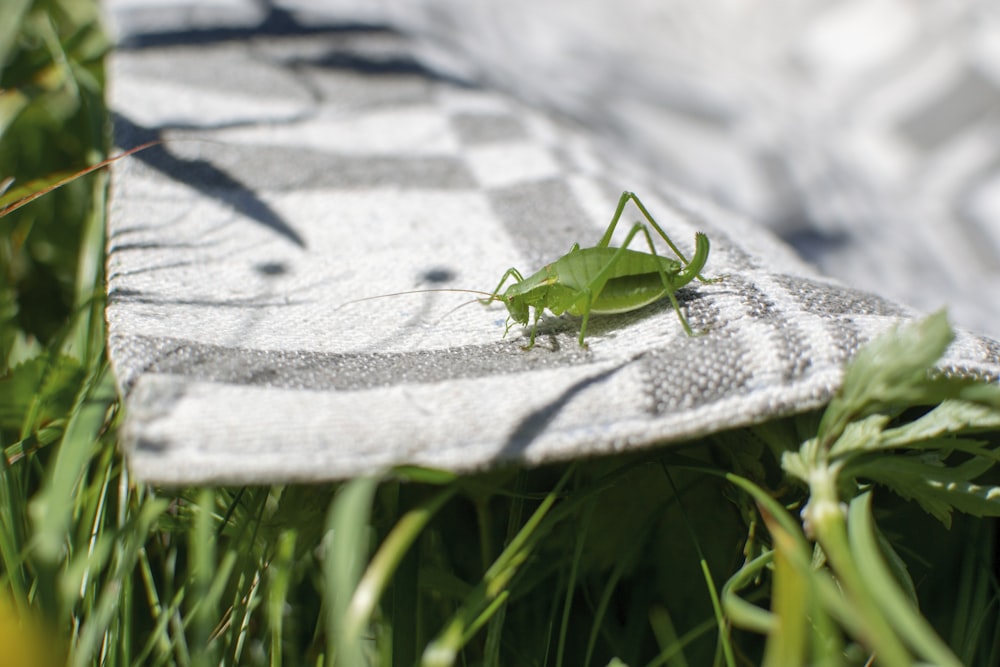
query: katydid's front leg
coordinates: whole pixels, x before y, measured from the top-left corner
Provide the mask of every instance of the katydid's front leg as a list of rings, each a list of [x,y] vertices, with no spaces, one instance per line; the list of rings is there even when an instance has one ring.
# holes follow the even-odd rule
[[[492,291],[492,295],[491,299],[481,299],[480,303],[486,304],[496,299],[501,293],[500,291],[507,279],[513,276],[517,282],[523,282],[522,274],[515,268],[511,266],[503,275],[496,288]]]
[[[529,344],[526,346],[522,346],[522,350],[529,350],[533,348],[535,344],[535,339],[537,330],[537,326],[543,310],[536,307],[534,310],[534,317],[531,328],[529,339]]]

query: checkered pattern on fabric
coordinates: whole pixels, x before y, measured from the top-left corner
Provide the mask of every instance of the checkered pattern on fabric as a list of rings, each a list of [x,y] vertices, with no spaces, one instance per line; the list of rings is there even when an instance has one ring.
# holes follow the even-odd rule
[[[130,466],[138,479],[165,484],[278,482],[343,478],[405,463],[467,471],[507,462],[534,464],[676,441],[821,406],[838,386],[844,363],[861,344],[912,314],[888,301],[820,278],[759,228],[738,215],[642,174],[613,167],[584,131],[499,95],[425,70],[411,57],[410,42],[393,33],[362,26],[318,26],[302,35],[262,31],[161,34],[117,53],[112,70],[118,141],[125,147],[159,135],[169,142],[115,165],[108,260],[110,353],[128,407],[125,439]],[[691,252],[695,231],[706,231],[713,245],[705,275],[726,277],[719,283],[688,285],[677,296],[693,327],[708,334],[689,339],[667,300],[634,312],[590,320],[587,350],[577,346],[578,319],[545,317],[534,350],[522,351],[526,333],[514,329],[504,338],[506,313],[500,305],[456,307],[472,295],[424,292],[344,305],[354,299],[420,288],[491,289],[511,264],[527,275],[580,243],[586,247],[598,241],[624,188],[634,190],[683,251]],[[997,344],[962,332],[943,363],[953,371],[995,379],[1000,373]]]
[[[956,321],[979,332],[1000,336],[1000,45],[1000,5],[994,0],[771,0],[765,3],[718,0],[630,0],[614,3],[550,0],[542,6],[528,0],[481,4],[452,0],[416,0],[381,4],[368,15],[419,36],[426,56],[460,71],[468,71],[546,107],[585,120],[594,130],[614,136],[625,154],[647,163],[663,178],[744,213],[772,229],[827,274],[864,289],[876,284],[881,294],[919,308],[935,309],[947,304]],[[342,11],[358,11],[356,0],[331,0]]]

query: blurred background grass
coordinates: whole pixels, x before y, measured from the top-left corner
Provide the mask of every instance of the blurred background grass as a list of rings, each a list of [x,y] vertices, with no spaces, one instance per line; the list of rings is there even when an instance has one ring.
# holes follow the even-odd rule
[[[793,516],[807,501],[806,489],[786,483],[779,455],[816,434],[818,414],[773,424],[761,432],[726,433],[683,448],[523,471],[507,470],[466,478],[428,471],[398,471],[382,480],[356,480],[342,485],[164,490],[133,483],[115,447],[120,405],[104,352],[104,209],[107,175],[96,173],[63,186],[0,220],[0,569],[0,665],[416,664],[512,665],[634,665],[781,664],[784,659],[824,664],[867,664],[871,644],[817,602],[809,574],[791,570],[795,549],[774,560],[781,531],[773,515]],[[4,0],[0,34],[0,171],[10,201],[104,158],[109,134],[103,59],[110,49],[95,2]],[[948,530],[913,503],[884,494],[874,508],[888,553],[898,554],[899,587],[911,580],[922,609],[964,664],[998,664],[993,520],[958,516]],[[747,572],[745,600],[769,607],[772,571],[782,572],[787,594],[775,600],[773,613],[798,620],[798,637],[724,617],[717,596],[726,581]],[[734,471],[782,500],[770,516],[722,475]]]

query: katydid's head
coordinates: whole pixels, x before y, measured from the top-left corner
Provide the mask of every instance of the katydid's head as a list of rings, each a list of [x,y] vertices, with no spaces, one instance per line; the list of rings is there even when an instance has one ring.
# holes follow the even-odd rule
[[[517,285],[513,285],[504,295],[498,297],[504,304],[508,310],[510,319],[525,326],[529,320],[529,307],[526,299],[522,296],[518,294],[511,294],[512,290]]]

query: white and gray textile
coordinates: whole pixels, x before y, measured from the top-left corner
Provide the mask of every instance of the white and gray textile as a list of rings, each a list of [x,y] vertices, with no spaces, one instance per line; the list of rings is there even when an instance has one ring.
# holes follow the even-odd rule
[[[131,470],[142,480],[167,484],[321,481],[369,473],[403,463],[466,471],[507,463],[535,464],[677,441],[822,406],[837,388],[845,363],[861,344],[916,313],[884,297],[878,280],[862,291],[823,277],[738,209],[753,209],[732,195],[751,182],[720,166],[733,189],[716,198],[699,175],[665,177],[626,145],[617,153],[599,132],[539,102],[528,104],[467,74],[421,59],[429,34],[397,18],[422,36],[420,43],[392,28],[393,11],[370,8],[354,17],[336,2],[327,15],[232,1],[208,4],[111,2],[121,41],[110,72],[117,144],[125,148],[159,137],[168,142],[115,164],[113,177],[108,269],[110,355],[127,402],[125,441]],[[590,319],[586,350],[578,346],[579,319],[544,317],[535,349],[522,351],[528,333],[515,326],[505,338],[506,310],[500,305],[463,305],[472,294],[433,292],[347,302],[406,290],[450,288],[491,290],[510,265],[527,275],[571,249],[597,243],[623,190],[634,190],[683,251],[691,252],[695,231],[705,231],[713,244],[705,274],[723,281],[683,288],[677,295],[693,327],[708,333],[690,339],[667,300],[628,314]],[[942,365],[952,372],[993,379],[1000,377],[1000,344],[962,330]],[[639,218],[637,209],[627,208],[627,223]]]

